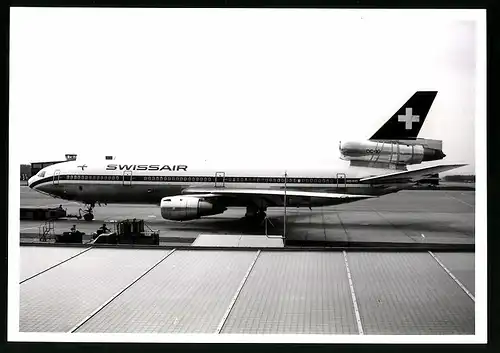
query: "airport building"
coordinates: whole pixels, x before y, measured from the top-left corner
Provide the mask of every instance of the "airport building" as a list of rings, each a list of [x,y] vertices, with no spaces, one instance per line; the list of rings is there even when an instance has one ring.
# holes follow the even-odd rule
[[[21,164],[20,169],[20,180],[23,181],[27,181],[31,176],[31,165],[29,164]]]

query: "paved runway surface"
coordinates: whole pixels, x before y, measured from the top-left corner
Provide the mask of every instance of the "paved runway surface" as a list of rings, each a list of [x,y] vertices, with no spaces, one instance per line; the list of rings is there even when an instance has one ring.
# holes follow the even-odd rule
[[[170,249],[71,248],[24,245],[21,249],[20,304],[19,332],[112,333],[225,333],[276,334],[283,333],[306,334],[430,334],[475,334],[474,253],[386,252],[275,250],[206,250],[198,248]]]
[[[331,242],[358,242],[463,244],[475,244],[475,232],[474,226],[475,208],[475,191],[435,191],[419,190],[417,191],[403,191],[378,198],[338,206],[308,209],[287,208],[286,236],[290,244],[319,244]],[[129,218],[143,218],[151,228],[160,230],[162,244],[192,243],[199,234],[264,234],[264,226],[249,227],[242,219],[245,212],[245,208],[233,208],[222,214],[187,222],[173,222],[165,220],[161,217],[159,206],[151,205],[110,205],[94,208],[95,220],[90,222],[75,219],[55,221],[55,233],[61,233],[76,224],[78,229],[88,234],[96,231],[105,222]],[[51,198],[25,187],[21,187],[21,207],[46,206],[57,206],[62,204],[70,214],[76,214],[81,206],[77,203]],[[22,241],[38,241],[38,228],[42,222],[36,221],[22,221],[20,226]],[[283,209],[268,209],[268,215],[273,225],[268,227],[269,234],[283,234]]]

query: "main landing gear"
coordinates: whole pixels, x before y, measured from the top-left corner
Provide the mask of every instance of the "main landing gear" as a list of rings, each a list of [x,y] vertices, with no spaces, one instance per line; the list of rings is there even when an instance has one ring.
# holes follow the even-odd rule
[[[245,220],[249,221],[249,222],[258,224],[262,224],[263,221],[267,219],[266,210],[266,208],[260,208],[251,206],[247,206],[247,208],[245,216]]]

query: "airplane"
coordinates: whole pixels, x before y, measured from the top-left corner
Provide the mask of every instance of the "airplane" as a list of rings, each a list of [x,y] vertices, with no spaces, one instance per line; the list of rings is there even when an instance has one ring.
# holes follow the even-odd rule
[[[335,171],[330,168],[312,169],[263,169],[245,170],[221,166],[197,165],[159,161],[155,164],[127,161],[68,161],[45,167],[28,181],[29,187],[39,192],[61,199],[80,202],[85,205],[83,219],[92,222],[94,205],[121,203],[159,205],[162,218],[173,221],[187,221],[222,213],[230,207],[246,207],[245,219],[261,221],[266,218],[266,210],[270,207],[316,207],[336,205],[377,197],[405,189],[439,173],[464,166],[466,164],[437,165],[408,170],[407,166],[424,162],[443,159],[445,155],[442,151],[442,141],[419,139],[418,134],[436,96],[437,91],[417,91],[368,141],[339,143],[341,158],[351,163]]]

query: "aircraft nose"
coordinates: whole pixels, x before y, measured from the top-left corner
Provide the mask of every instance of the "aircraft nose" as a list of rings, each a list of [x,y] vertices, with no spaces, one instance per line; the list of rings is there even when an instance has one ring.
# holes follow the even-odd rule
[[[30,179],[29,177],[28,184],[29,188],[31,188],[32,190],[33,186],[32,187],[35,178],[33,175]]]

